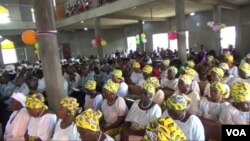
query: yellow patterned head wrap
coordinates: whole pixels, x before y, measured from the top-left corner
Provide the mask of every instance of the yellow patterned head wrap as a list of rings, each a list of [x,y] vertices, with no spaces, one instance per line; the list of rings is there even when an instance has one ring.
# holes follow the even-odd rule
[[[181,79],[184,83],[185,84],[189,86],[189,84],[190,86],[192,82],[192,78],[188,75],[184,74],[185,75],[181,75],[179,78],[180,81]]]
[[[195,78],[194,77],[197,73],[195,70],[189,67],[184,67],[183,70],[185,74],[190,76],[191,78]]]
[[[117,69],[115,69],[112,74],[119,79],[123,79],[122,75],[123,75],[121,70]]]
[[[74,116],[79,108],[79,103],[78,103],[76,98],[70,97],[66,97],[64,98],[60,101],[60,105],[70,111],[70,113]]]
[[[76,125],[81,128],[86,129],[93,131],[100,131],[100,128],[99,123],[101,116],[102,118],[102,113],[98,110],[99,111],[95,111],[92,109],[88,109],[86,110],[76,117]]]
[[[178,110],[184,110],[186,109],[188,105],[190,100],[186,95],[182,94],[175,94],[171,96],[167,99],[166,104],[169,109]]]
[[[169,117],[163,118],[164,117],[157,119],[157,120],[150,123],[146,126],[146,133],[144,137],[144,141],[182,141],[187,139],[185,135],[174,121],[174,120]]]
[[[119,83],[117,83],[113,82],[111,79],[107,81],[103,87],[105,89],[114,94],[116,94],[119,88]]]
[[[230,62],[228,63],[232,63],[234,60],[234,59],[233,55],[226,55],[225,57],[225,61]]]
[[[85,85],[84,88],[88,90],[96,90],[96,84],[97,86],[96,81],[92,80],[88,80]]]
[[[235,82],[237,83],[233,83],[230,88],[231,94],[231,96],[235,103],[236,102],[245,102],[250,101],[250,85],[248,83],[244,82]]]
[[[146,90],[152,97],[155,93],[155,87],[150,83],[144,83],[142,87],[143,90]]]
[[[195,65],[194,61],[190,60],[186,62],[187,64],[190,68],[194,68],[195,66]]]
[[[207,56],[207,60],[211,62],[214,61],[214,57],[212,56]]]
[[[242,63],[239,65],[239,69],[243,71],[244,73],[248,75],[250,72],[250,65],[247,63]]]
[[[219,65],[219,69],[220,68],[224,70],[229,70],[229,67],[227,63],[220,63]]]
[[[139,62],[135,61],[132,63],[132,68],[137,69],[141,68],[140,67],[140,66]]]
[[[169,66],[170,62],[170,60],[168,59],[164,60],[163,59],[162,64],[165,66]]]
[[[229,93],[225,87],[226,86],[222,83],[217,81],[217,82],[214,83],[209,87],[213,89],[216,88],[219,92],[223,100],[224,99],[228,98]]]
[[[29,96],[27,96],[26,105],[27,108],[36,109],[45,108],[43,109],[47,109],[49,108],[45,105],[44,101],[45,102],[44,96],[42,94],[36,93],[38,94],[33,94]]]
[[[147,65],[146,64],[143,68],[143,72],[149,74],[151,74],[153,69],[151,66]]]
[[[216,73],[220,78],[223,78],[224,76],[224,72],[221,68],[217,67],[213,67],[212,70],[212,72]]]
[[[176,67],[172,66],[171,66],[167,69],[170,70],[173,72],[174,76],[175,75],[178,73],[178,69]]]
[[[152,85],[156,88],[160,87],[160,83],[158,78],[156,77],[149,77],[148,79],[147,77],[146,83],[152,84]]]

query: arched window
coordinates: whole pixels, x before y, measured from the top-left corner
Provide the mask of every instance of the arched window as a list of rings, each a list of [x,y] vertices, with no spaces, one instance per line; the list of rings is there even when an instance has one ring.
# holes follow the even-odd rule
[[[16,63],[18,61],[15,46],[14,48],[14,43],[11,41],[7,39],[6,39],[2,41],[1,44],[1,48],[3,59],[3,63],[6,64]]]

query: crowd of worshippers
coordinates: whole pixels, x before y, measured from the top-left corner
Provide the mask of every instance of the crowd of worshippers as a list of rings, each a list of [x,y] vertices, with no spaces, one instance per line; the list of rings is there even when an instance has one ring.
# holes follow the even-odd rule
[[[215,58],[207,54],[198,64],[192,60],[188,60],[185,64],[181,64],[173,58],[165,58],[160,61],[152,59],[152,63],[145,62],[143,58],[139,55],[134,59],[124,58],[120,58],[105,60],[100,63],[93,59],[82,59],[61,60],[64,89],[65,98],[60,100],[60,108],[56,113],[52,113],[47,103],[47,99],[53,98],[46,94],[46,87],[41,64],[37,62],[31,66],[26,64],[12,65],[5,66],[5,71],[1,77],[0,94],[1,92],[1,118],[3,137],[4,141],[17,140],[28,140],[32,141],[47,140],[72,140],[107,141],[119,140],[123,141],[148,140],[156,141],[177,140],[203,140],[208,139],[204,120],[218,124],[249,125],[250,117],[250,53],[244,57],[239,65],[235,65],[233,55],[228,51],[224,51],[221,58]]]

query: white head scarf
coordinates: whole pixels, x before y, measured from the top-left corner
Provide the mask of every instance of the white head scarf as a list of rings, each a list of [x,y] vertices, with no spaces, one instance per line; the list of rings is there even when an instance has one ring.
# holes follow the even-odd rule
[[[18,101],[19,103],[20,101],[20,104],[24,107],[25,107],[26,97],[23,93],[13,93],[11,97],[12,98]]]

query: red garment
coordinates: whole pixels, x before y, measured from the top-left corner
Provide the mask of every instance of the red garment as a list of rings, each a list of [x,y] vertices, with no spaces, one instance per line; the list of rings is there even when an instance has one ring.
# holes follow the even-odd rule
[[[143,69],[145,65],[145,63],[141,61],[142,62],[139,62],[141,70],[142,69]]]
[[[154,67],[152,72],[152,76],[159,78],[160,76],[160,69],[158,67]]]

